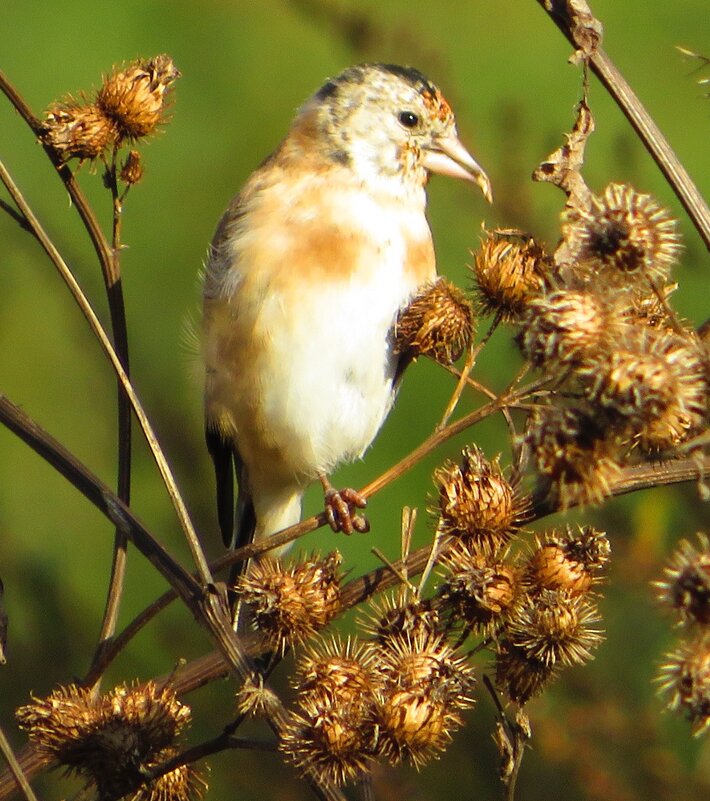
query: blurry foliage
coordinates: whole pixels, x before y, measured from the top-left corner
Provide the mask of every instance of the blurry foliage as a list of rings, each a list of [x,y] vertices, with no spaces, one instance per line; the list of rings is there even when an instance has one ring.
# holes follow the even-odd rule
[[[197,276],[216,220],[243,179],[280,140],[296,106],[329,75],[360,59],[413,63],[442,86],[457,112],[462,139],[470,144],[493,181],[497,204],[488,209],[475,193],[452,182],[432,182],[429,209],[441,271],[461,287],[468,282],[464,266],[482,235],[478,224],[520,226],[543,239],[557,236],[560,194],[528,180],[531,170],[568,129],[579,91],[579,71],[564,64],[570,50],[535,2],[491,3],[280,0],[130,0],[112,4],[72,1],[59,6],[28,0],[3,9],[2,66],[37,113],[58,97],[94,86],[109,66],[154,53],[169,52],[182,73],[168,126],[143,149],[146,177],[129,195],[124,216],[122,262],[134,382],[172,463],[208,554],[219,554],[211,470],[203,444],[201,399],[184,330],[198,310]],[[662,711],[649,683],[670,634],[652,601],[648,583],[677,537],[691,535],[708,517],[690,486],[639,493],[585,513],[584,520],[609,531],[614,557],[603,609],[608,637],[591,666],[571,672],[531,708],[535,738],[519,779],[519,797],[531,801],[562,796],[610,801],[699,798],[710,788],[710,743],[690,740],[686,726]],[[0,669],[0,719],[7,730],[16,706],[85,671],[98,629],[110,561],[112,527],[60,477],[4,429],[0,431],[0,567],[10,621],[8,665]],[[0,363],[1,389],[54,434],[110,484],[114,484],[114,379],[88,329],[37,246],[7,215],[0,215]],[[707,0],[660,4],[597,0],[592,8],[606,26],[605,47],[649,109],[701,189],[710,185],[707,102],[674,44],[707,51]],[[594,191],[613,180],[626,181],[654,195],[680,219],[686,251],[674,305],[698,324],[707,308],[707,254],[651,160],[603,90],[592,81],[591,98],[598,129],[591,141],[584,175]],[[8,103],[0,105],[2,155],[103,316],[107,310],[93,252],[49,165]],[[403,770],[384,777],[378,798],[492,797],[497,794],[491,708],[482,702],[443,759],[416,776]],[[438,367],[419,362],[405,380],[396,409],[364,462],[340,470],[338,483],[359,486],[416,446],[436,423],[453,385]],[[468,441],[463,435],[371,501],[369,508],[374,534],[336,543],[357,573],[372,565],[371,542],[396,555],[401,505],[425,506],[433,467]],[[212,759],[216,775],[209,797],[292,799],[309,794],[275,758],[232,751]],[[119,678],[169,672],[176,655],[197,656],[187,612],[174,604],[113,668]],[[187,550],[152,462],[137,434],[132,506],[153,532],[178,556]],[[132,552],[122,619],[124,623],[166,588],[152,569]],[[476,369],[478,378],[498,389],[517,358],[507,335],[497,335]],[[231,690],[220,682],[200,691],[200,708],[212,707],[209,720],[194,720],[195,738],[220,728],[232,715]],[[110,225],[111,201],[87,163],[78,176],[104,223]],[[476,440],[489,453],[498,452],[504,430],[493,420],[476,429]],[[42,799],[59,798],[60,787],[44,778],[37,786]],[[321,531],[309,537],[307,547],[332,546],[333,534]],[[23,736],[10,730],[10,741],[19,747]],[[430,534],[420,521],[419,543]]]

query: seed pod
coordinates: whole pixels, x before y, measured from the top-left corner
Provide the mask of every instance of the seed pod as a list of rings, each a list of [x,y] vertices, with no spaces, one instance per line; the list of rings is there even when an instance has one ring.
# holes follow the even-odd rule
[[[340,612],[340,554],[333,552],[323,559],[314,557],[286,567],[279,562],[265,558],[252,563],[248,573],[240,577],[236,587],[237,594],[252,607],[255,626],[268,638],[272,647],[280,649],[303,642],[328,624]]]
[[[470,345],[475,329],[475,322],[470,302],[458,288],[445,279],[441,278],[424,288],[399,314],[394,329],[394,352],[415,359],[420,355],[427,356],[447,366],[457,360]]]
[[[618,288],[630,288],[642,281],[665,282],[680,250],[680,239],[676,229],[676,222],[650,195],[639,193],[632,186],[612,183],[606,187],[603,197],[592,196],[589,211],[575,209],[563,225],[563,234],[571,253],[575,256],[579,273],[587,272],[588,280],[598,285],[607,283]]]
[[[710,544],[706,535],[699,533],[697,549],[686,540],[682,540],[664,570],[664,579],[653,583],[658,592],[658,600],[677,614],[680,622],[706,625],[710,624]]]
[[[95,104],[79,103],[70,99],[65,102],[55,104],[48,109],[42,122],[42,141],[53,148],[63,162],[75,157],[81,160],[93,160],[100,157],[107,149],[117,142],[119,134],[113,121]]]
[[[503,475],[497,460],[489,462],[477,446],[472,446],[463,450],[461,466],[450,462],[435,470],[434,478],[439,490],[439,505],[440,529],[446,534],[464,541],[473,547],[491,553],[506,545],[527,515],[527,504]]]
[[[478,290],[479,303],[483,314],[498,314],[503,321],[513,321],[522,314],[530,301],[541,293],[554,268],[552,260],[543,247],[531,238],[523,235],[499,231],[490,232],[476,253],[472,269]]]
[[[152,59],[133,62],[126,67],[115,72],[104,81],[97,94],[96,103],[103,113],[115,123],[120,139],[135,140],[153,133],[161,121],[164,114],[168,92],[174,82],[180,75],[171,58],[166,55],[159,55]]]
[[[545,589],[566,591],[572,596],[585,594],[594,584],[599,582],[610,558],[610,547],[606,534],[587,526],[574,531],[568,526],[564,533],[553,532],[545,533],[543,540],[536,539],[536,546],[525,567],[525,583],[533,588],[533,592]]]
[[[658,681],[660,685],[660,691],[666,698],[668,709],[684,712],[691,724],[694,735],[698,737],[710,729],[710,636],[704,634],[691,643],[684,643],[674,652],[667,655],[667,662],[661,666]]]

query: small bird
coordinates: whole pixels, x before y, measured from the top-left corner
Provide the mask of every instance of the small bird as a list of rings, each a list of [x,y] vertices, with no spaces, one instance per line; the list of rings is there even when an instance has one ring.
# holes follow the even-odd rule
[[[387,64],[364,64],[351,67],[328,81],[302,106],[280,146],[249,178],[219,221],[209,252],[203,284],[202,353],[205,369],[206,440],[216,471],[219,524],[227,547],[235,548],[299,522],[304,489],[318,478],[324,487],[327,518],[335,531],[368,530],[367,521],[357,513],[366,500],[354,490],[335,491],[327,478],[340,463],[360,458],[375,437],[392,406],[402,373],[402,359],[393,352],[392,328],[398,312],[421,288],[436,278],[435,256],[426,213],[426,185],[431,172],[475,182],[490,202],[491,190],[487,175],[459,141],[453,112],[438,88],[416,69]],[[239,486],[234,510],[234,472]]]

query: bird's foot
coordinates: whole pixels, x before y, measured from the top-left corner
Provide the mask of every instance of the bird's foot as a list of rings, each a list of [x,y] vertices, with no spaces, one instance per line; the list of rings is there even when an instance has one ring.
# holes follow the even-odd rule
[[[362,515],[358,514],[356,510],[365,508],[367,504],[365,496],[351,488],[345,488],[341,490],[334,489],[327,480],[322,478],[324,490],[325,514],[330,527],[336,532],[341,531],[348,535],[356,531],[360,533],[367,533],[370,529],[369,521]]]

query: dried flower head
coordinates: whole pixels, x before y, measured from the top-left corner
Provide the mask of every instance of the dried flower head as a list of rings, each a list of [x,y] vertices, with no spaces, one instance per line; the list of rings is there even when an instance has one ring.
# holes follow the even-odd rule
[[[475,329],[473,311],[470,303],[462,291],[444,278],[425,287],[399,314],[394,327],[394,351],[414,359],[421,355],[427,356],[444,365],[449,365],[458,359],[471,343]]]
[[[600,421],[581,409],[565,409],[549,406],[535,409],[530,417],[525,437],[550,500],[564,509],[575,504],[597,503],[610,493],[610,485],[620,472],[616,444],[602,428]]]
[[[526,503],[504,476],[497,459],[489,462],[477,446],[470,446],[462,452],[463,459],[461,465],[449,462],[434,471],[434,479],[439,491],[439,527],[445,534],[461,539],[475,547],[487,551],[495,551],[507,543],[525,518],[527,509]]]
[[[301,697],[305,695],[324,697],[323,704],[338,707],[362,703],[370,703],[379,681],[373,667],[374,653],[369,643],[365,643],[349,638],[344,642],[338,637],[330,639],[318,641],[308,648],[297,665],[297,676],[294,684]]]
[[[592,658],[592,649],[597,647],[603,639],[601,632],[590,627],[601,620],[597,608],[590,599],[561,590],[543,590],[538,593],[528,595],[513,611],[506,623],[507,638],[512,645],[524,651],[526,657],[548,666],[581,664]]]
[[[236,586],[236,592],[252,609],[255,627],[267,637],[272,647],[283,649],[287,646],[303,642],[328,624],[340,612],[340,573],[339,568],[342,558],[338,552],[333,552],[321,560],[315,557],[287,566],[265,557],[251,564],[248,573],[240,577]]]
[[[428,637],[391,638],[378,654],[383,683],[378,695],[379,700],[376,711],[379,734],[377,750],[393,764],[406,760],[418,767],[439,754],[451,740],[451,733],[462,724],[461,710],[474,704],[471,693],[475,684],[473,674],[464,657],[457,656],[454,649],[448,645],[442,636]]]
[[[504,322],[515,319],[524,311],[529,301],[543,291],[546,281],[553,273],[553,261],[542,246],[530,237],[502,231],[491,231],[475,255],[472,270],[475,278],[482,313],[498,314]]]
[[[680,241],[675,221],[650,195],[639,193],[631,185],[609,184],[602,197],[592,196],[590,210],[574,210],[565,222],[562,230],[570,251],[574,254],[581,270],[589,270],[589,280],[608,281],[619,287],[631,285],[639,277],[662,283],[667,280],[671,267],[676,260],[680,249]]]
[[[553,532],[546,533],[543,539],[536,539],[536,546],[525,567],[525,580],[527,585],[533,588],[533,592],[545,589],[565,591],[571,595],[580,595],[586,593],[594,584],[599,582],[610,558],[610,546],[606,534],[589,526],[579,527],[576,532],[569,525],[563,533]]]
[[[122,181],[130,185],[138,183],[142,178],[144,173],[144,169],[140,154],[137,150],[130,150],[122,166],[119,176]]]
[[[506,639],[497,641],[495,666],[496,674],[496,683],[508,696],[513,701],[521,705],[525,704],[529,699],[537,695],[559,675],[559,666],[547,664],[531,656],[523,649],[518,647]]]
[[[45,699],[34,698],[32,703],[17,709],[17,717],[20,727],[26,730],[35,748],[44,755],[87,777],[96,784],[101,797],[119,797],[136,790],[143,783],[146,770],[159,764],[170,756],[175,742],[190,720],[190,708],[180,702],[169,687],[158,688],[153,682],[140,686],[119,686],[103,696],[97,696],[89,690],[72,685],[55,690]],[[185,786],[178,774],[173,772],[162,784],[177,788]],[[158,785],[152,783],[141,791],[145,798],[152,797]],[[187,786],[192,787],[192,772],[186,775]]]
[[[373,668],[373,652],[368,645],[349,639],[345,642],[337,638],[311,646],[299,662],[296,681],[298,709],[282,736],[280,748],[301,772],[314,771],[317,777],[341,785],[365,771],[373,757],[376,737],[375,718],[375,690],[380,682]]]
[[[407,600],[399,600],[392,596],[385,594],[380,600],[371,602],[369,615],[362,623],[362,627],[367,634],[381,644],[394,637],[426,637],[433,636],[440,632],[440,625],[439,614],[431,599],[421,599],[417,597]]]
[[[658,600],[664,605],[670,608],[678,615],[681,622],[687,623],[694,622],[703,625],[710,625],[710,544],[706,535],[698,533],[698,548],[686,540],[682,540],[664,570],[664,579],[653,583],[658,592]]]
[[[98,92],[96,103],[105,115],[115,123],[120,139],[134,140],[149,135],[155,131],[163,116],[169,89],[180,74],[170,57],[166,55],[159,55],[152,59],[135,61],[106,78]]]
[[[682,645],[674,653],[667,655],[667,662],[661,666],[658,679],[661,693],[666,696],[668,708],[673,711],[683,711],[691,723],[693,734],[699,736],[710,729],[710,637],[706,634],[691,643]]]
[[[292,715],[290,724],[282,731],[279,747],[289,761],[304,775],[311,774],[320,781],[327,781],[339,786],[368,771],[374,756],[374,750],[377,735],[371,707],[358,703],[336,706],[323,703],[323,697],[308,694],[301,699],[298,712]]]
[[[696,341],[689,336],[687,340],[674,333],[670,334],[645,328],[636,337],[626,339],[625,343],[591,360],[578,375],[588,399],[629,424],[634,440],[644,449],[652,451],[664,450],[678,444],[701,425],[706,414],[708,386],[702,355]]]
[[[42,122],[42,141],[53,148],[63,162],[75,157],[81,160],[93,160],[99,157],[118,140],[118,131],[113,121],[105,115],[97,105],[88,103],[80,103],[70,99],[65,102],[55,104],[48,109]]]
[[[521,329],[518,340],[524,355],[536,366],[556,370],[560,368],[578,366],[591,354],[597,353],[609,343],[613,337],[614,319],[601,295],[585,291],[558,290],[530,300],[521,323]]]
[[[441,564],[447,569],[445,580],[440,589],[441,604],[450,612],[453,620],[461,621],[468,628],[487,636],[503,623],[506,615],[512,607],[518,593],[518,574],[514,567],[498,559],[473,551],[463,543],[459,543],[442,557]]]

